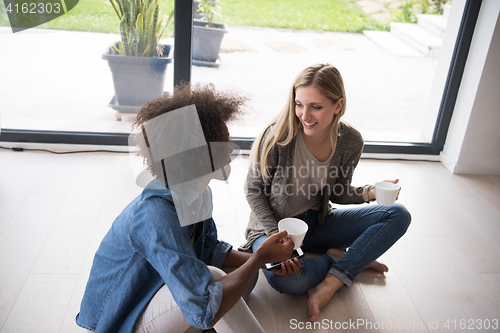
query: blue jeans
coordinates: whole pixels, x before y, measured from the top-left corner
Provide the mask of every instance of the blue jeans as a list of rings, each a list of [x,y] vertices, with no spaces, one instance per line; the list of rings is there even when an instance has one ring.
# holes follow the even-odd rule
[[[325,221],[322,225],[318,225],[317,211],[309,210],[294,217],[304,220],[308,224],[309,228],[304,239],[302,249],[306,252],[322,253],[324,255],[314,258],[304,258],[300,260],[302,266],[300,272],[283,277],[264,269],[264,273],[271,286],[281,293],[290,294],[301,294],[314,287],[324,280],[327,274],[331,274],[340,279],[346,286],[350,285],[357,275],[371,263],[384,253],[400,238],[404,235],[411,221],[411,215],[403,205],[397,203],[391,207],[372,205],[361,208],[343,209],[336,209],[326,217]],[[329,248],[350,248],[340,260],[330,255],[325,254]],[[269,237],[265,234],[255,241],[252,247],[253,252]]]

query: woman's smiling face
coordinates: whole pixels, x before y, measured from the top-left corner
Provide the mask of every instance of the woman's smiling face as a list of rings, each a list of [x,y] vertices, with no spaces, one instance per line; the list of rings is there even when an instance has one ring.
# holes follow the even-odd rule
[[[335,115],[338,114],[344,102],[344,98],[341,98],[335,103],[321,93],[315,86],[298,87],[295,92],[295,113],[303,125],[304,134],[307,136],[318,137],[328,136]]]

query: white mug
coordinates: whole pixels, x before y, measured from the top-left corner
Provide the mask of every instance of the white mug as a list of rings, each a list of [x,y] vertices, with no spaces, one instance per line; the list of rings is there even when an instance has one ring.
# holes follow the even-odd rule
[[[388,182],[378,182],[373,186],[375,186],[376,198],[378,204],[385,206],[391,206],[394,204],[400,189],[400,185]]]
[[[299,219],[295,218],[286,218],[279,221],[278,226],[280,232],[284,230],[288,232],[289,237],[294,244],[294,249],[298,249],[300,247],[308,229],[308,225],[303,221]]]

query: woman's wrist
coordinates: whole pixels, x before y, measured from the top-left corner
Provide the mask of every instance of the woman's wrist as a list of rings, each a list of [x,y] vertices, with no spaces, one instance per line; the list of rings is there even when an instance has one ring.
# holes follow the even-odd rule
[[[372,198],[370,194],[371,193],[373,188],[374,188],[374,185],[366,185],[363,190],[363,198],[366,203],[368,203],[375,200],[375,198]]]

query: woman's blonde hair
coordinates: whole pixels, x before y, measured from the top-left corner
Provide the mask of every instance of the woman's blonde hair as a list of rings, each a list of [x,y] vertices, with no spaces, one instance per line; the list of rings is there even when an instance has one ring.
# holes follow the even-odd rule
[[[255,141],[252,146],[250,157],[251,164],[254,172],[261,171],[264,181],[268,182],[270,178],[270,174],[266,167],[268,155],[271,150],[276,144],[283,146],[289,144],[292,140],[302,128],[302,124],[295,114],[295,105],[296,89],[300,87],[305,87],[312,86],[316,88],[326,97],[336,104],[341,97],[345,100],[338,114],[334,116],[331,129],[330,136],[332,148],[330,159],[335,151],[340,123],[339,120],[344,115],[346,107],[346,98],[342,76],[338,70],[333,66],[329,64],[316,64],[305,69],[296,77],[291,88],[286,105],[278,115],[264,130]],[[270,131],[264,140],[263,139],[264,135],[266,131]]]

